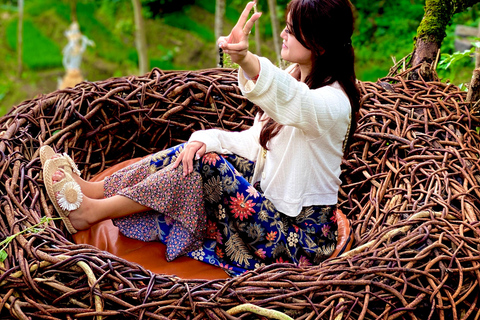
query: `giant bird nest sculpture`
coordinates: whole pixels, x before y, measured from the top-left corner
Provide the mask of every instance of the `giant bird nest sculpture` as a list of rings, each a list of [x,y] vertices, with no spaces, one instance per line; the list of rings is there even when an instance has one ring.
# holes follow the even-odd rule
[[[40,145],[48,144],[75,157],[85,179],[120,161],[148,154],[186,140],[193,130],[215,127],[230,130],[243,130],[252,123],[256,107],[242,97],[236,83],[236,70],[214,69],[192,72],[168,72],[155,69],[143,77],[126,77],[91,83],[85,83],[22,103],[0,119],[1,224],[2,258],[0,273],[0,318],[37,319],[107,318],[162,319],[228,319],[257,317],[250,312],[238,313],[230,308],[250,304],[277,311],[276,318],[314,319],[479,319],[480,289],[479,160],[479,119],[469,112],[464,93],[454,86],[436,82],[408,81],[400,77],[383,79],[375,83],[361,82],[362,108],[355,142],[344,162],[343,183],[339,205],[352,221],[355,237],[354,249],[338,258],[328,260],[318,266],[303,267],[287,264],[275,264],[226,280],[189,280],[150,272],[142,267],[90,246],[72,243],[46,195],[38,152]]]

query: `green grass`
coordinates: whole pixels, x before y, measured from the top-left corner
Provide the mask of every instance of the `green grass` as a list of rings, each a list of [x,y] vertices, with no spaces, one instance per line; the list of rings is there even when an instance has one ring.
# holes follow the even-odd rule
[[[28,19],[24,21],[23,28],[23,44],[22,61],[28,68],[35,69],[45,69],[58,67],[62,65],[62,56],[61,51],[57,44],[41,32],[39,30],[31,20]],[[12,50],[16,50],[17,44],[17,30],[18,20],[14,19],[8,24],[6,38],[7,36],[7,43]]]
[[[116,63],[121,63],[128,59],[130,54],[129,49],[125,50],[127,46],[119,40],[117,35],[112,32],[113,28],[109,24],[111,20],[100,17],[96,15],[100,8],[98,2],[84,2],[78,1],[76,8],[77,17],[80,27],[82,33],[95,42],[95,51],[98,56]],[[71,15],[70,6],[66,3],[53,0],[45,0],[41,2],[34,2],[25,9],[31,17],[41,17],[45,12],[45,8],[48,7],[52,8],[54,13],[65,23],[65,30],[71,22]],[[65,45],[67,40],[64,36]]]

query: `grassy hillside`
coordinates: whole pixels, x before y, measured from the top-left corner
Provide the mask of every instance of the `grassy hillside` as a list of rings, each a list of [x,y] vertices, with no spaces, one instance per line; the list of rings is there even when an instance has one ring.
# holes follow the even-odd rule
[[[64,34],[70,24],[70,6],[66,3],[54,0],[26,1],[23,38],[23,58],[24,72],[18,77],[16,50],[18,15],[14,6],[0,6],[0,13],[2,20],[0,27],[0,56],[5,57],[0,63],[0,73],[5,76],[0,78],[0,114],[4,113],[13,105],[27,99],[56,90],[59,80],[64,74],[62,63],[62,50],[68,41]],[[99,1],[97,2],[78,2],[76,12],[82,33],[95,42],[95,47],[88,47],[83,56],[82,71],[85,78],[92,81],[138,73],[137,69],[138,59],[133,36],[134,29],[131,1]],[[217,54],[213,30],[214,14],[207,8],[198,5],[185,7],[183,11],[172,13],[161,18],[146,19],[147,39],[151,68],[156,67],[163,69],[186,69],[190,70],[215,67]],[[264,48],[268,57],[271,46],[267,41]],[[226,31],[233,26],[233,22],[226,20]]]
[[[5,113],[12,106],[24,100],[56,90],[59,80],[64,74],[62,63],[62,49],[68,43],[64,33],[69,27],[72,17],[68,1],[48,0],[28,0],[25,8],[23,58],[24,71],[19,76],[17,72],[16,46],[18,15],[15,5],[0,5],[0,87],[0,115]],[[357,26],[353,41],[357,56],[356,70],[359,79],[373,81],[386,75],[392,64],[392,58],[399,60],[412,51],[416,29],[423,15],[424,0],[376,1],[352,0],[356,6]],[[215,2],[211,0],[196,0],[194,5],[185,6],[181,11],[167,14],[162,17],[156,16],[145,10],[150,67],[158,67],[162,69],[184,69],[191,70],[215,67],[217,53],[213,31]],[[138,60],[133,38],[134,28],[131,1],[123,0],[110,0],[88,1],[77,2],[76,14],[82,33],[95,42],[95,47],[88,47],[83,57],[82,71],[86,80],[95,81],[117,76],[136,74]],[[449,35],[442,46],[442,52],[452,53],[454,40],[453,31],[456,23],[478,26],[478,6],[457,16],[448,30]],[[263,11],[260,30],[263,38],[262,54],[276,62],[272,48],[270,19],[265,1],[259,1],[259,10]],[[440,70],[440,76],[457,84],[468,81],[471,75],[472,63],[466,59],[446,71]],[[224,35],[228,33],[238,17],[244,2],[232,0],[227,7]],[[283,16],[283,6],[278,7],[278,16]]]

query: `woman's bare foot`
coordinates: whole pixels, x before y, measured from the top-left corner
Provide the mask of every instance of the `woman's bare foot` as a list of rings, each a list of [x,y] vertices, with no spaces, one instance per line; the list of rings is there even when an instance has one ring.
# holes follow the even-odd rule
[[[73,172],[71,176],[79,185],[82,190],[82,193],[87,197],[94,199],[103,199],[104,197],[104,183],[102,179],[102,181],[94,182],[90,182],[83,179],[77,174]],[[50,159],[54,159],[62,157],[64,155],[58,154],[54,154]]]
[[[68,218],[73,227],[77,230],[84,230],[90,228],[96,222],[91,220],[91,215],[89,215],[91,204],[91,199],[90,199],[84,195],[81,203],[79,208],[75,210],[70,211]],[[54,184],[59,182],[66,177],[63,171],[57,170],[52,176],[52,183]],[[80,179],[82,179],[76,175],[74,175]],[[56,195],[58,198],[58,193]]]

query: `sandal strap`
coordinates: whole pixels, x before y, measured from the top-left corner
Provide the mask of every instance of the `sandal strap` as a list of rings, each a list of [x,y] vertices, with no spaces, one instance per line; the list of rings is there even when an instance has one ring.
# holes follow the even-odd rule
[[[71,170],[80,177],[81,173],[77,166],[73,160],[68,154],[64,153],[63,153],[62,157],[58,158],[61,159],[65,159],[69,165]]]
[[[70,169],[65,172],[73,173],[72,172],[80,176],[81,176],[81,173],[77,166],[71,157],[66,153],[58,154],[59,156],[57,158],[53,158],[54,155],[57,154],[50,146],[46,145],[40,148],[40,157],[42,165],[42,166],[46,166],[45,165],[48,160],[54,160],[58,163],[60,164],[56,165],[60,167],[60,166],[69,167],[69,168]]]

